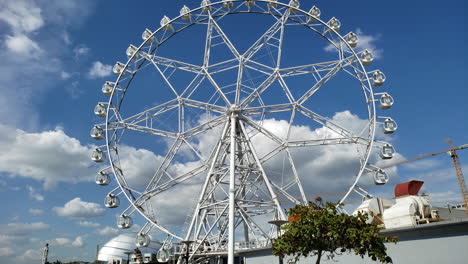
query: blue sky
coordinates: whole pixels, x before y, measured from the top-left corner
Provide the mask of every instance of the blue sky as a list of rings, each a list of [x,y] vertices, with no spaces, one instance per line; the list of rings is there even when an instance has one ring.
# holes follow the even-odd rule
[[[145,28],[156,30],[163,15],[175,17],[183,5],[194,8],[199,6],[199,1],[126,1],[56,0],[47,2],[35,0],[7,0],[0,3],[0,139],[0,195],[2,214],[0,218],[0,263],[33,263],[40,255],[42,246],[47,242],[51,243],[51,259],[93,259],[96,244],[102,244],[119,232],[115,225],[115,216],[118,212],[105,208],[101,203],[110,188],[104,188],[92,182],[99,167],[90,161],[90,149],[98,143],[89,137],[89,131],[93,124],[102,122],[92,111],[97,102],[106,100],[100,89],[105,80],[116,80],[110,68],[117,60],[125,62],[125,50],[130,43],[141,44],[141,34]],[[322,10],[322,17],[338,17],[342,23],[342,32],[353,31],[358,33],[362,43],[377,54],[373,69],[382,68],[388,79],[384,88],[395,98],[396,104],[385,114],[395,118],[399,126],[398,131],[388,139],[402,157],[409,158],[446,149],[448,145],[443,139],[451,138],[456,146],[468,143],[468,91],[465,76],[468,71],[466,2],[459,0],[442,3],[438,1],[350,1],[328,0],[324,1],[301,1],[301,8],[307,10],[314,4]],[[460,202],[459,190],[450,158],[446,154],[400,167],[387,187],[373,190],[376,194],[391,195],[393,184],[411,179],[427,181],[423,191],[428,192],[434,203],[443,204]],[[257,23],[256,17],[226,26],[226,32],[246,35],[235,44],[247,47],[257,38],[249,23]],[[183,57],[193,52],[198,56],[203,56],[195,41],[186,43],[178,42],[166,48],[167,54],[178,54]],[[132,153],[144,156],[138,149],[151,149],[165,144],[160,141],[148,143],[141,141],[134,141]],[[338,100],[319,104],[325,111],[340,112],[348,109],[333,106]],[[468,149],[459,152],[462,168],[468,173]],[[318,54],[328,55],[324,45],[315,49]],[[140,96],[142,104],[154,103],[153,99]],[[298,53],[288,59],[293,63],[302,59]],[[174,201],[176,207],[180,201]]]

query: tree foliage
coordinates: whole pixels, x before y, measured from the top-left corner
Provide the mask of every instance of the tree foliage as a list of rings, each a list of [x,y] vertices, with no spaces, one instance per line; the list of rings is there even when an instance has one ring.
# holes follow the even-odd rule
[[[327,202],[323,207],[312,202],[305,206],[303,205],[297,205],[289,210],[290,222],[283,226],[284,233],[273,242],[273,254],[277,256],[293,255],[297,261],[300,257],[317,256],[316,263],[320,263],[322,256],[327,256],[328,260],[345,252],[350,252],[354,251],[356,255],[363,257],[367,254],[372,260],[384,263],[392,263],[392,259],[386,254],[386,249],[384,242],[396,242],[396,238],[387,237],[379,234],[379,230],[376,225],[366,223],[367,215],[360,213],[356,216],[349,215],[338,211],[338,207],[343,205]]]

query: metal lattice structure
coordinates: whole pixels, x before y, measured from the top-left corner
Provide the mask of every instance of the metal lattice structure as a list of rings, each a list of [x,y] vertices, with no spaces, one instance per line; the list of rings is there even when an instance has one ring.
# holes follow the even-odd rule
[[[337,18],[322,20],[320,9],[314,6],[308,11],[301,10],[298,1],[292,0],[288,3],[270,0],[246,1],[235,0],[212,2],[204,0],[198,8],[191,9],[185,6],[180,11],[180,15],[172,19],[164,16],[161,21],[161,27],[154,31],[144,30],[142,43],[138,46],[130,45],[126,53],[128,59],[126,63],[116,63],[112,71],[118,76],[116,82],[105,82],[102,92],[110,97],[109,101],[99,103],[95,109],[96,116],[105,117],[105,123],[94,126],[91,132],[92,138],[105,140],[105,144],[94,151],[92,157],[95,162],[102,162],[107,158],[110,165],[99,172],[95,183],[108,186],[111,174],[119,185],[109,193],[105,201],[107,207],[114,208],[120,205],[119,196],[125,196],[130,203],[117,220],[119,228],[129,228],[132,224],[132,216],[138,213],[148,220],[137,237],[137,245],[144,246],[150,243],[149,233],[153,228],[168,235],[168,242],[192,241],[190,259],[202,252],[228,252],[230,262],[235,251],[244,248],[269,246],[276,230],[267,224],[269,220],[286,220],[285,209],[295,204],[307,203],[307,194],[297,159],[303,149],[326,148],[342,146],[356,150],[356,171],[349,172],[350,184],[339,201],[343,202],[354,192],[366,197],[367,192],[357,186],[363,172],[373,171],[376,185],[388,182],[387,174],[369,163],[373,147],[382,148],[381,157],[387,159],[393,156],[394,150],[390,144],[373,140],[377,126],[382,125],[385,133],[393,133],[397,127],[393,118],[376,116],[376,101],[382,109],[389,109],[394,101],[388,93],[373,93],[373,86],[381,86],[385,81],[385,75],[379,70],[365,70],[374,58],[369,50],[354,50],[359,40],[355,33],[339,34],[341,23]],[[354,86],[360,88],[362,110],[366,119],[358,130],[346,126],[314,111],[311,101],[338,73],[351,77]],[[128,172],[123,166],[122,147],[127,136],[132,133],[153,137],[169,145],[163,159],[155,165],[154,172],[142,188],[133,187]],[[285,59],[283,48],[287,30],[295,26],[300,26],[321,39],[335,50],[335,59],[291,66],[283,63]],[[164,194],[185,185],[198,186],[197,192],[192,195],[194,202],[190,217],[183,229],[162,223],[159,219],[164,212],[158,212],[158,202],[162,202]],[[273,22],[251,46],[241,52],[222,27],[223,20],[232,15],[270,16]],[[197,26],[204,28],[204,49],[199,51],[204,57],[198,64],[164,56],[162,51],[176,36]],[[135,82],[144,71],[151,71],[161,79],[157,92],[161,100],[143,110],[128,110],[127,99],[131,94]],[[324,134],[316,133],[313,137],[301,136],[298,127],[314,124],[324,130]],[[279,178],[268,171],[279,159],[289,170]],[[287,84],[289,79],[304,76],[313,78],[300,89]],[[271,123],[277,124],[281,121],[286,126],[281,133],[272,129]],[[191,156],[189,168],[176,170],[184,159]],[[220,55],[214,50],[224,46],[224,53]],[[178,78],[178,74],[191,77]]]

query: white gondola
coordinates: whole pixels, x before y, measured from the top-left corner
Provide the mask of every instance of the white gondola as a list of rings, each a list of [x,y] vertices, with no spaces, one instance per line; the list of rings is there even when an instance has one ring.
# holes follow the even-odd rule
[[[129,59],[133,57],[138,50],[138,48],[132,44],[130,44],[126,51],[126,54]],[[136,55],[135,58],[137,57]]]
[[[117,226],[122,229],[127,229],[131,227],[133,223],[132,218],[130,216],[123,214],[119,216],[117,220]]]
[[[100,127],[96,125],[91,129],[90,134],[90,135],[93,139],[100,140],[104,138],[104,130]]]
[[[391,95],[390,95],[387,93],[383,93],[380,98],[379,101],[379,107],[382,109],[388,109],[394,104],[394,100]]]
[[[105,105],[103,104],[105,103],[98,103],[94,109],[94,113],[99,117],[105,117],[106,115],[106,110],[107,110]]]
[[[363,65],[366,66],[370,65],[374,59],[373,55],[372,54],[369,50],[365,49],[367,50],[362,51],[360,55],[360,58]]]
[[[182,15],[182,19],[187,21],[191,20],[191,16],[190,9],[185,5],[181,8],[180,13],[181,17]]]
[[[211,5],[210,7],[211,2],[208,0],[202,0],[201,3],[201,5],[200,5],[202,8],[203,12],[207,13],[207,12],[211,11]]]
[[[94,162],[101,163],[105,161],[105,157],[104,153],[101,149],[97,148],[92,152],[91,158]]]
[[[338,32],[340,30],[341,24],[341,22],[336,18],[334,17],[330,19],[327,23],[327,24],[333,31]]]
[[[118,197],[115,195],[111,193],[112,194],[109,194],[105,197],[104,204],[107,208],[115,208],[119,206],[120,205],[120,201]]]
[[[142,39],[147,42],[151,43],[155,41],[155,39],[152,32],[148,29],[144,29],[146,30],[142,33]]]
[[[395,121],[391,118],[386,118],[383,124],[384,133],[386,134],[390,134],[396,131],[397,129],[397,125]]]
[[[386,184],[389,180],[389,178],[387,174],[384,170],[379,170],[375,172],[374,177],[374,183],[377,185],[381,185]]]
[[[161,263],[164,263],[169,261],[169,254],[166,250],[161,248],[157,253],[157,261]]]
[[[308,11],[310,12],[308,12],[310,16],[308,17],[309,21],[314,22],[312,21],[317,21],[320,17],[321,13],[320,9],[315,6],[314,6]]]
[[[277,6],[277,4],[278,0],[271,0],[270,2],[269,0],[268,7],[271,8],[276,8]]]
[[[107,96],[110,96],[111,95],[114,88],[115,84],[114,82],[107,81],[103,84],[102,88],[102,92]]]
[[[392,145],[391,145],[387,143],[383,145],[380,153],[380,157],[383,159],[389,159],[393,158],[395,151]]]
[[[170,22],[170,21],[169,17],[165,16],[164,15],[160,22],[161,27],[165,30],[167,31],[172,30],[173,30],[173,27],[171,23]]]
[[[147,234],[138,233],[136,241],[136,246],[139,247],[148,247],[150,245],[151,241],[151,237]]]
[[[250,8],[254,6],[255,5],[255,1],[253,0],[246,0],[245,2],[246,6]]]
[[[113,69],[114,74],[118,75],[126,73],[125,72],[125,64],[120,62],[116,62],[116,63],[113,68],[112,71]]]
[[[96,184],[103,186],[105,186],[109,184],[110,182],[110,178],[109,174],[106,173],[102,171],[101,171],[96,175],[95,180]]]
[[[349,32],[348,34],[344,36],[344,38],[348,45],[353,48],[357,46],[358,42],[358,38],[356,34],[352,32]]]
[[[379,70],[377,70],[373,73],[372,78],[373,86],[382,86],[386,80],[386,75],[385,77],[384,73]]]
[[[289,5],[291,7],[290,10],[291,13],[296,13],[298,10],[300,6],[300,4],[298,0],[290,0]]]

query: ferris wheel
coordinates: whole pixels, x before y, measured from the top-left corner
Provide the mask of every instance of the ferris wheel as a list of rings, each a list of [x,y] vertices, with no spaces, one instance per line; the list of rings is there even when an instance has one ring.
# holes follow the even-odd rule
[[[231,256],[235,250],[269,246],[276,229],[267,223],[272,220],[288,220],[284,210],[296,204],[306,204],[313,191],[327,190],[333,185],[343,189],[336,201],[344,202],[354,195],[366,196],[367,192],[361,186],[362,176],[371,171],[374,184],[381,185],[388,181],[388,174],[374,165],[376,149],[382,159],[392,159],[395,150],[391,144],[376,139],[376,133],[391,134],[398,128],[393,118],[377,115],[376,104],[382,111],[393,106],[393,98],[385,91],[375,92],[387,79],[379,69],[369,69],[374,57],[371,51],[359,49],[358,35],[352,32],[341,34],[341,21],[334,17],[325,18],[315,5],[307,11],[301,9],[299,1],[293,0],[286,3],[275,0],[245,0],[213,1],[203,0],[197,8],[182,7],[178,16],[172,19],[164,15],[160,22],[161,26],[154,31],[146,29],[142,35],[143,43],[129,46],[126,51],[127,62],[117,62],[113,68],[117,80],[105,82],[101,90],[110,99],[98,103],[93,112],[106,121],[92,127],[91,137],[106,142],[92,152],[94,162],[109,162],[96,176],[96,184],[108,186],[112,175],[117,185],[105,198],[105,205],[113,209],[120,205],[120,196],[130,202],[117,219],[117,226],[124,229],[132,227],[132,218],[139,214],[147,221],[138,234],[137,246],[148,246],[151,240],[149,233],[152,229],[165,234],[174,242],[191,242],[191,258],[200,252],[226,252]],[[348,166],[341,179],[330,177],[320,165],[331,159],[335,167]],[[187,216],[182,223],[171,217],[182,212]],[[342,164],[333,154],[346,155],[348,164]]]

